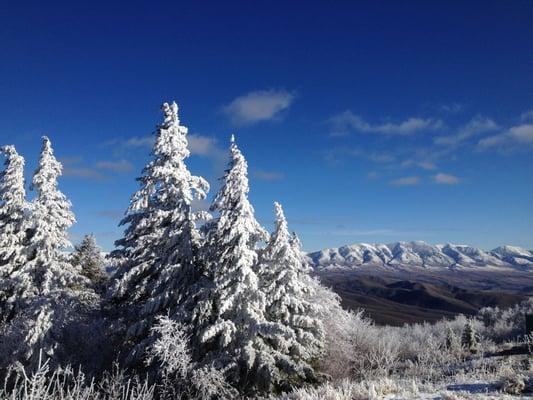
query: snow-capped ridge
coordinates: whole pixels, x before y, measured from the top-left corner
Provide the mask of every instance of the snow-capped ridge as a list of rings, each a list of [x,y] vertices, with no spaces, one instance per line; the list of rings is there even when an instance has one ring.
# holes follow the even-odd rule
[[[533,269],[533,252],[516,246],[501,246],[491,251],[487,251],[467,245],[443,244],[432,245],[422,241],[415,241],[407,242],[401,241],[388,244],[370,244],[364,243],[348,245],[337,248],[330,248],[308,254],[312,264],[318,269],[343,267],[344,268],[353,268],[366,265],[373,266],[400,267],[449,268],[474,267],[501,267],[527,269]]]

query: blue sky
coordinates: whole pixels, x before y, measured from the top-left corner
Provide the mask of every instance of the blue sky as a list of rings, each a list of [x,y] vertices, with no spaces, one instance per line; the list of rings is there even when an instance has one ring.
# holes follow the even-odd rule
[[[206,176],[215,190],[226,159],[229,136],[233,132],[250,165],[251,197],[259,220],[270,228],[273,217],[273,200],[282,202],[292,228],[299,233],[307,250],[358,242],[390,242],[398,240],[465,243],[487,248],[508,243],[533,248],[533,5],[530,1],[411,2],[205,2],[193,4],[134,2],[53,2],[2,4],[0,12],[0,142],[15,145],[26,158],[29,179],[36,163],[42,134],[48,134],[66,170],[60,186],[73,203],[78,222],[72,230],[73,240],[90,231],[107,250],[120,235],[119,221],[137,184],[134,179],[148,160],[150,136],[160,119],[160,102],[177,100],[182,121],[189,129],[193,154],[188,163],[192,173]]]

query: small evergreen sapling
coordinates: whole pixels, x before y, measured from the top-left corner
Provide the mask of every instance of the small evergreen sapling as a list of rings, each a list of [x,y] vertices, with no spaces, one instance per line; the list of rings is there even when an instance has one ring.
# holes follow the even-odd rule
[[[478,349],[479,340],[479,336],[472,325],[471,321],[468,321],[465,325],[462,335],[461,340],[462,345],[464,349],[472,353],[476,353]]]

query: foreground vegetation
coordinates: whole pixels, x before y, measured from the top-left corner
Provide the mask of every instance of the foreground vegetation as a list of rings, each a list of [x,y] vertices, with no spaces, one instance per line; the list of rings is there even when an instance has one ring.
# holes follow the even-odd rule
[[[349,400],[391,398],[434,398],[438,396],[443,399],[495,398],[533,394],[533,366],[530,358],[533,353],[533,336],[524,336],[524,313],[533,311],[533,299],[509,309],[484,308],[475,319],[462,316],[432,324],[417,324],[400,327],[376,326],[360,312],[352,313],[334,305],[324,320],[327,331],[327,346],[319,366],[322,375],[322,382],[271,395],[272,399],[296,400],[329,399]],[[108,371],[87,375],[79,367],[51,367],[51,362],[43,357],[39,365],[31,371],[19,365],[11,367],[6,376],[0,398],[9,399],[63,399],[68,400],[91,399],[121,400],[148,399],[220,399],[243,398],[217,371],[199,368],[192,362],[185,335],[179,326],[169,318],[161,318],[155,328],[159,338],[151,349],[149,362],[157,365],[157,374],[137,374],[121,369],[116,365]],[[334,301],[333,297],[323,297],[322,301]]]

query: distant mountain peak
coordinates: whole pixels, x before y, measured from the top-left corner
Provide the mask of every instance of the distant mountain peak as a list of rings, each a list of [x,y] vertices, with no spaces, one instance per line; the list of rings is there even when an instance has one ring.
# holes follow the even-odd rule
[[[372,244],[364,243],[348,245],[337,248],[330,248],[308,254],[312,264],[318,269],[331,268],[345,268],[350,269],[362,266],[379,266],[396,268],[409,267],[438,268],[456,268],[489,267],[510,268],[533,271],[533,252],[516,246],[504,245],[490,251],[487,251],[467,245],[444,244],[432,245],[422,241],[415,241],[407,242],[402,241],[388,244]]]

